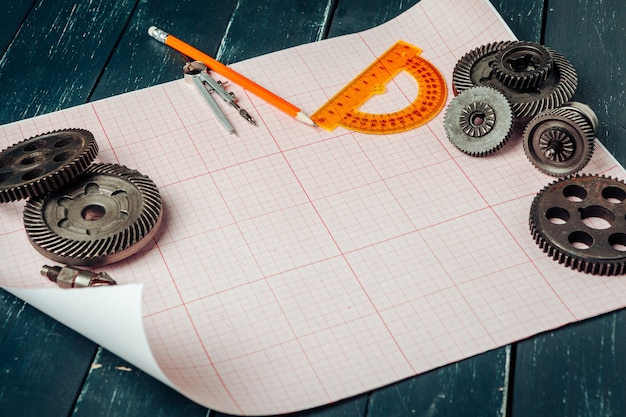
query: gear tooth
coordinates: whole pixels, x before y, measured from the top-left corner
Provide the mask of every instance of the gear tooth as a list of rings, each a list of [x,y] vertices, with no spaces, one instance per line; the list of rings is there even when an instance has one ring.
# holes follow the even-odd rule
[[[8,168],[20,163],[19,169],[15,169],[13,177],[8,179],[6,187],[0,186],[0,202],[9,202],[44,195],[66,184],[82,172],[86,166],[94,160],[98,150],[93,134],[85,129],[65,129],[45,133],[21,141],[0,152],[0,158],[8,158],[10,154],[19,153],[18,157],[12,158],[16,161],[6,164]],[[66,144],[60,142],[64,140],[71,142],[76,142],[81,146],[71,152],[65,150]],[[34,178],[24,179],[23,168],[31,165],[33,170],[39,170],[42,172],[32,171]],[[32,159],[25,164],[28,155]],[[50,160],[56,162],[50,164]]]
[[[480,83],[474,81],[473,76],[476,66],[485,66],[484,62],[498,51],[510,43],[512,41],[499,41],[482,45],[471,50],[464,55],[457,63],[453,71],[453,90],[456,95],[474,86],[480,85]]]
[[[471,156],[480,157],[489,155],[500,149],[510,138],[513,128],[513,111],[507,98],[499,91],[491,87],[477,86],[464,91],[451,101],[444,116],[444,125],[448,138],[457,149]],[[481,123],[476,123],[474,118],[478,113],[481,119]]]
[[[586,166],[592,156],[595,145],[595,133],[590,120],[577,109],[571,106],[542,111],[528,123],[523,132],[522,137],[525,154],[530,162],[539,170],[549,175],[558,176],[566,176],[579,171]],[[556,152],[555,156],[546,156],[545,152],[553,145]],[[568,142],[572,144],[568,152],[567,148]]]
[[[543,46],[536,43],[524,41],[512,41],[496,53],[494,64],[494,72],[498,80],[508,87],[518,90],[528,90],[536,87],[545,80],[552,70],[553,60],[551,52]]]
[[[51,194],[45,201],[41,198],[28,200],[24,213],[24,225],[32,245],[43,254],[59,262],[75,265],[101,265],[123,259],[139,250],[148,243],[160,224],[162,209],[159,191],[153,181],[139,172],[120,165],[110,164],[93,164],[88,167],[80,179]],[[98,176],[111,177],[108,181],[99,185],[106,188],[107,196],[111,196],[116,189],[107,188],[123,186],[128,190],[132,189],[134,204],[130,218],[120,222],[118,227],[111,226],[113,230],[99,235],[83,236],[56,226],[59,220],[54,218],[50,219],[35,215],[36,210],[43,214],[45,204],[56,204],[56,195],[81,195],[85,183],[98,180],[92,178]]]
[[[616,275],[623,274],[626,270],[626,252],[613,250],[605,239],[612,234],[610,230],[597,230],[593,228],[585,228],[584,234],[591,234],[589,247],[583,250],[575,249],[569,240],[571,233],[579,230],[579,220],[570,220],[569,216],[562,218],[563,224],[552,223],[551,219],[546,214],[558,207],[559,212],[571,213],[577,215],[580,202],[571,202],[563,191],[573,185],[585,190],[585,200],[589,200],[588,204],[597,205],[608,211],[615,210],[615,205],[606,201],[601,192],[608,187],[620,187],[626,194],[626,183],[622,180],[610,178],[601,175],[585,174],[571,174],[564,178],[556,180],[543,188],[534,198],[530,208],[529,219],[529,225],[532,236],[540,248],[550,257],[557,262],[574,270],[593,275]],[[626,218],[621,215],[615,217],[610,227],[621,232],[626,228]]]

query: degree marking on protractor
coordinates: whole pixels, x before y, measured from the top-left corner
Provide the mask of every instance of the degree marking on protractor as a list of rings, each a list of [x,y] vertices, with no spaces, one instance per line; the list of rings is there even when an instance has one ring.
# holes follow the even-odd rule
[[[382,134],[402,132],[425,124],[437,115],[445,104],[447,93],[445,80],[437,68],[428,61],[419,56],[421,49],[403,41],[398,41],[312,115],[311,119],[319,126],[331,131],[338,126],[360,132]],[[383,94],[387,83],[395,77],[400,71],[404,71],[416,80],[418,87],[418,94],[411,104],[403,109],[392,113],[376,114],[362,112],[357,109],[375,94]]]

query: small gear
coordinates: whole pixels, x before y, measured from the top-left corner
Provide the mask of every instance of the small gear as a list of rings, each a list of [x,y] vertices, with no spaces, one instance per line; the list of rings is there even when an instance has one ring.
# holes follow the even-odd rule
[[[609,177],[594,175],[574,175],[556,181],[548,185],[535,196],[530,209],[529,221],[530,231],[535,241],[544,252],[558,262],[575,270],[596,275],[617,275],[626,273],[626,185],[623,181]]]
[[[495,74],[502,84],[508,87],[520,90],[525,90],[536,87],[540,84],[549,76],[553,65],[552,56],[548,50],[541,45],[530,42],[516,41],[508,44],[496,54],[494,66]]]
[[[572,102],[560,108],[545,111],[534,117],[525,128],[523,134],[523,146],[527,157],[534,166],[544,173],[555,176],[565,176],[578,172],[587,165],[593,153],[595,146],[595,129],[597,125],[597,119],[595,113],[587,106],[582,103]]]
[[[0,203],[8,202],[43,195],[64,185],[83,172],[95,158],[98,152],[98,146],[91,132],[81,129],[67,129],[54,131],[26,139],[0,152]]]
[[[518,118],[532,117],[543,111],[559,107],[569,101],[576,91],[578,80],[575,69],[567,59],[556,51],[538,45],[529,51],[533,56],[538,55],[539,48],[543,48],[548,51],[551,59],[551,69],[546,71],[548,63],[537,66],[541,71],[531,71],[525,74],[521,70],[517,77],[508,77],[505,73],[506,65],[501,62],[505,51],[514,51],[517,56],[523,53],[518,42],[510,41],[501,41],[483,45],[468,52],[458,61],[453,71],[453,90],[456,95],[471,87],[480,85],[487,86],[500,90],[510,101],[514,111],[514,115]],[[524,88],[515,88],[518,83],[522,85],[526,83],[533,84],[539,80],[544,71],[548,74],[542,81],[532,87]],[[526,48],[534,44],[526,42]]]
[[[161,199],[157,187],[151,179],[136,171],[120,165],[110,164],[93,164],[79,177],[63,188],[43,196],[29,199],[24,210],[24,225],[31,243],[40,253],[57,262],[77,266],[85,265],[90,266],[103,265],[121,260],[135,253],[149,243],[157,230],[162,218]]]
[[[511,105],[505,96],[496,89],[481,86],[469,88],[451,100],[445,113],[444,124],[447,136],[454,146],[463,152],[472,156],[486,156],[501,148],[508,140],[511,134],[513,125],[513,114]]]

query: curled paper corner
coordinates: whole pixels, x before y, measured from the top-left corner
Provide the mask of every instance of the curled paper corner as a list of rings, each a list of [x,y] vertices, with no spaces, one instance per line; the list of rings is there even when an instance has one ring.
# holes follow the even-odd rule
[[[122,285],[74,289],[70,290],[57,288],[25,288],[3,287],[2,288],[125,360],[173,389],[177,389],[161,369],[154,356],[146,336],[141,312],[143,284],[126,284]]]

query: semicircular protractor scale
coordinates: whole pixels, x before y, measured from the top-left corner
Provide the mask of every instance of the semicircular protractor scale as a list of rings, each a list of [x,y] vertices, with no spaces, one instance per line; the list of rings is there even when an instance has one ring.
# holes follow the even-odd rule
[[[435,117],[445,105],[447,93],[445,79],[435,66],[425,59],[419,56],[421,49],[403,41],[399,41],[389,49],[319,109],[310,117],[317,125],[331,131],[339,125],[354,131],[377,134],[399,133],[423,125]],[[384,93],[385,85],[395,77],[400,71],[404,71],[417,82],[418,90],[416,98],[405,108],[395,112],[379,114],[375,114],[359,111],[359,107],[375,94]]]

